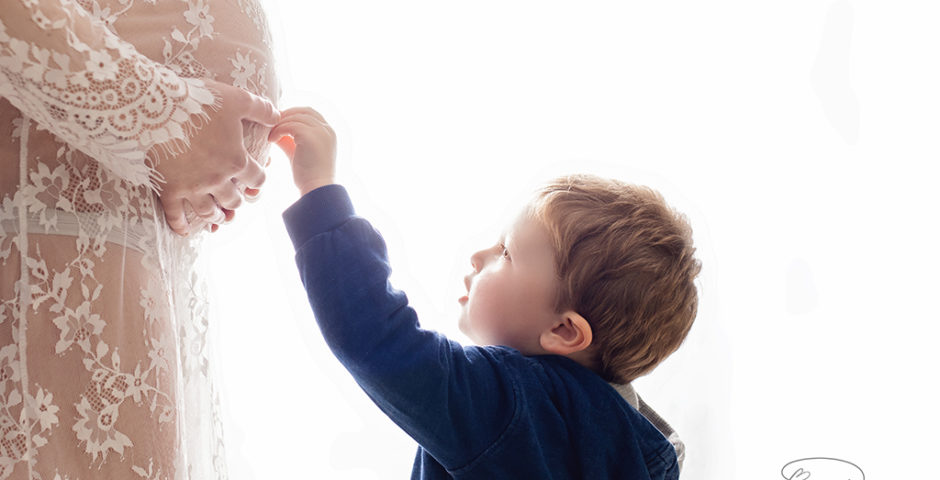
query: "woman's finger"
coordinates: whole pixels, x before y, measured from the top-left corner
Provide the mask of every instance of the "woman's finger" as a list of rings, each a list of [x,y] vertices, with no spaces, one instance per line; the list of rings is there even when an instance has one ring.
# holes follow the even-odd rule
[[[264,98],[246,91],[240,89],[243,93],[243,107],[244,111],[240,118],[258,123],[267,126],[272,126],[278,123],[280,118],[280,114],[273,104]]]
[[[244,199],[236,184],[232,182],[228,182],[215,190],[213,194],[217,202],[222,209],[234,210],[241,206]]]
[[[161,203],[163,204],[164,214],[168,224],[173,231],[182,236],[188,235],[190,229],[190,225],[185,215],[183,207],[182,201],[165,197],[161,197]]]
[[[195,198],[188,199],[196,215],[205,221],[211,223],[221,223],[225,218],[221,209],[212,195],[202,195]]]
[[[236,182],[239,182],[243,184],[247,187],[258,189],[263,185],[266,179],[266,174],[263,168],[253,159],[250,158],[246,166],[235,178]]]

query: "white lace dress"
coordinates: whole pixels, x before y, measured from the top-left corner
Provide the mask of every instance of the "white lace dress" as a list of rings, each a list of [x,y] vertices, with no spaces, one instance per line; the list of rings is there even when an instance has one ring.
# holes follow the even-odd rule
[[[153,160],[180,151],[217,100],[197,77],[211,77],[276,101],[278,89],[266,20],[256,0],[0,0],[0,453],[0,479],[90,479],[94,478],[209,479],[226,477],[217,394],[212,385],[207,347],[207,292],[197,272],[199,233],[184,239],[170,232],[154,194]],[[249,124],[245,140],[249,152],[259,161],[267,156],[266,129]]]

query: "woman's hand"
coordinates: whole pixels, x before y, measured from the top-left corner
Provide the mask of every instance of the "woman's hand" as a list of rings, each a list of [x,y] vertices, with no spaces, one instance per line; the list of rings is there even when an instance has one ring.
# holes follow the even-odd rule
[[[222,103],[218,110],[208,112],[208,120],[190,139],[190,147],[185,153],[161,159],[155,168],[162,176],[164,181],[160,197],[169,227],[180,235],[188,235],[190,228],[186,215],[187,203],[199,217],[212,224],[218,224],[229,219],[244,200],[239,184],[243,184],[250,191],[257,191],[265,181],[263,166],[246,151],[243,141],[243,121],[255,122],[265,126],[273,126],[278,123],[279,114],[272,103],[243,89],[205,78],[206,85],[216,93]]]

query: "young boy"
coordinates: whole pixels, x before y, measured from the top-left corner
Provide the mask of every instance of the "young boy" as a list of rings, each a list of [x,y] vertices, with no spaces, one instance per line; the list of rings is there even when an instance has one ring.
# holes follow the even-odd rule
[[[297,252],[296,261],[318,323],[330,348],[374,402],[419,444],[412,479],[678,479],[677,449],[638,409],[647,408],[630,389],[629,382],[646,373],[679,347],[696,315],[697,295],[693,281],[699,270],[687,223],[652,190],[589,176],[573,176],[557,180],[540,191],[498,243],[471,256],[472,272],[463,279],[468,293],[461,300],[460,329],[482,346],[465,347],[435,332],[421,329],[405,295],[388,284],[390,270],[383,240],[367,221],[357,216],[343,187],[334,184],[336,135],[319,114],[308,107],[285,110],[271,135],[291,158],[294,181],[303,197],[284,212],[284,221]],[[664,430],[669,427],[650,411],[649,415]]]

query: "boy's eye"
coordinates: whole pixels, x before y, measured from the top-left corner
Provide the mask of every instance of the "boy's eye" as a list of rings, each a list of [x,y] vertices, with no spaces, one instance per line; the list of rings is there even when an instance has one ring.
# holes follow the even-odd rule
[[[510,257],[508,249],[505,245],[501,243],[499,246],[500,252],[501,250],[500,256],[508,260],[510,259]]]

